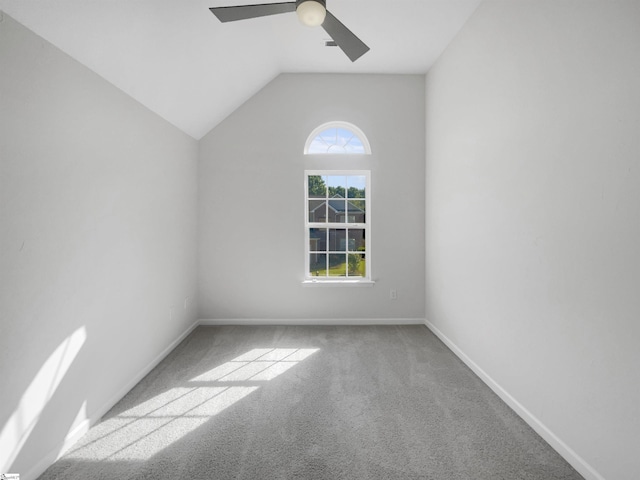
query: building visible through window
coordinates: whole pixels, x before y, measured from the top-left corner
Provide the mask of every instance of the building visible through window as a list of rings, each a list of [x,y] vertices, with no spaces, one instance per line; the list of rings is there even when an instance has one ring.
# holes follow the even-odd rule
[[[333,121],[321,125],[314,129],[308,137],[304,149],[305,155],[340,156],[345,168],[341,170],[323,170],[305,171],[305,282],[371,283],[371,250],[370,227],[371,216],[370,203],[371,194],[369,170],[350,170],[349,156],[371,155],[370,143],[364,133],[355,125],[342,121]]]
[[[369,220],[370,176],[368,171],[307,171],[305,185],[307,218],[305,227],[307,249],[306,278],[319,280],[362,279],[369,279],[368,257],[370,248],[368,236]]]

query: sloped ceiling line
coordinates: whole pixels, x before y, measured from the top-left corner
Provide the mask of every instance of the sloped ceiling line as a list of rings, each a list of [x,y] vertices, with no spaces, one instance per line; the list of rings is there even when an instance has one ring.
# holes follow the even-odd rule
[[[240,0],[58,0],[0,0],[0,9],[192,137],[200,139],[244,102],[282,72],[364,73],[425,74],[482,0],[329,0],[330,10],[371,47],[371,51],[354,64],[337,49],[326,47],[327,34],[320,28],[311,28],[301,25],[294,15],[282,15],[222,24],[209,12],[208,7],[243,4]]]

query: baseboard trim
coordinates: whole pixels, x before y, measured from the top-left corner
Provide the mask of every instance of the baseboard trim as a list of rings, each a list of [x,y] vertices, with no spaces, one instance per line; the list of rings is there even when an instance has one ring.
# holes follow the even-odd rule
[[[208,326],[216,326],[231,325],[246,326],[251,325],[255,326],[262,325],[276,326],[285,325],[343,325],[347,326],[366,325],[425,325],[425,318],[352,318],[334,319],[330,318],[314,319],[255,319],[203,319],[199,320],[199,325]]]
[[[114,394],[109,400],[89,414],[73,429],[57,447],[52,450],[27,472],[21,475],[22,480],[36,480],[47,468],[61,457],[94,425],[175,348],[198,326],[247,325],[419,325],[425,324],[425,318],[388,318],[372,319],[368,318],[354,319],[333,319],[325,318],[323,319],[205,319],[197,320],[173,341],[144,368]]]
[[[22,480],[36,480],[45,470],[62,456],[71,447],[114,406],[136,385],[190,334],[200,323],[196,321],[174,340],[148,364],[129,381],[115,394],[99,408],[87,415],[85,419],[73,429],[57,447],[52,450],[25,474],[21,474]]]
[[[425,325],[432,332],[458,357],[488,386],[534,430],[572,466],[579,473],[587,480],[606,480],[599,473],[555,434],[488,374],[468,356],[452,341],[441,331],[433,324],[425,319]]]
[[[69,433],[61,443],[25,474],[20,476],[25,480],[35,480],[52,464],[57,460],[74,444],[138,383],[152,370],[198,326],[247,325],[346,325],[350,326],[363,325],[425,325],[488,386],[587,480],[606,480],[600,474],[512,396],[433,324],[424,318],[336,319],[323,318],[325,319],[200,319],[192,324],[114,395],[99,408],[94,411]]]

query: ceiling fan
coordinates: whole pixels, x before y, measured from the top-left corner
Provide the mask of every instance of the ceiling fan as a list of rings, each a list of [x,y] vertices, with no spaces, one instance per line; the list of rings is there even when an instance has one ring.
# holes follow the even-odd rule
[[[221,22],[227,22],[291,12],[295,11],[302,23],[308,26],[322,26],[332,39],[335,44],[340,47],[353,63],[370,49],[365,44],[326,9],[326,0],[297,0],[292,2],[279,3],[216,7],[209,9]]]

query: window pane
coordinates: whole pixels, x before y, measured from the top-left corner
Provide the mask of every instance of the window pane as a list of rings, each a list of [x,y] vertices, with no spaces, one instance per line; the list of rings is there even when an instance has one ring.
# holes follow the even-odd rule
[[[352,200],[347,203],[347,217],[351,220],[348,220],[352,223],[365,223],[366,220],[365,207],[366,204],[364,200]]]
[[[310,240],[309,251],[312,252],[327,252],[327,243],[326,239],[327,229],[318,229],[310,228],[309,231],[309,242]]]
[[[322,140],[320,136],[317,136],[311,143],[308,149],[307,153],[312,154],[326,154],[328,149],[327,144]]]
[[[325,198],[327,193],[326,184],[326,179],[321,176],[313,175],[308,176],[308,198]]]
[[[328,221],[334,223],[345,223],[347,214],[346,207],[346,201],[341,199],[330,199],[328,205]]]
[[[367,243],[366,202],[368,175],[364,172],[352,175],[338,171],[330,172],[316,171],[315,175],[307,174],[307,241],[306,252],[308,265],[307,278],[311,278],[343,280],[368,278],[368,267],[366,263]],[[334,133],[338,139],[340,132]]]
[[[348,254],[348,276],[366,276],[366,263],[364,254]]]
[[[346,176],[327,176],[326,180],[330,198],[346,198],[346,182],[347,184]]]
[[[347,153],[345,147],[335,144],[330,146],[327,150],[327,153],[332,154],[343,154]]]
[[[346,276],[346,254],[329,254],[329,276]]]
[[[355,134],[349,130],[344,128],[338,128],[336,134],[336,144],[342,147],[344,147],[351,142]]]
[[[335,252],[346,252],[346,230],[342,229],[329,229],[329,241],[328,250]]]
[[[336,143],[337,135],[337,129],[335,128],[330,128],[321,132],[318,136],[327,146],[333,145]]]
[[[348,198],[365,198],[366,194],[366,177],[359,175],[353,175],[348,177],[347,181],[348,193]]]
[[[309,145],[306,153],[315,154],[362,154],[366,153],[362,138],[348,127],[327,127],[315,136]]]
[[[327,276],[327,264],[326,266],[327,258],[327,254],[322,254],[310,253],[309,270],[309,276]]]
[[[346,230],[337,230],[336,233],[336,239],[337,247],[334,251],[345,252],[347,251],[347,234]]]
[[[326,222],[326,215],[327,205],[326,200],[309,200],[309,207],[308,214],[309,222]]]
[[[361,154],[365,153],[364,145],[361,140],[358,136],[354,135],[345,147],[346,153],[353,154]]]
[[[366,246],[365,237],[365,229],[349,229],[348,234],[348,247],[349,251],[365,251]]]

